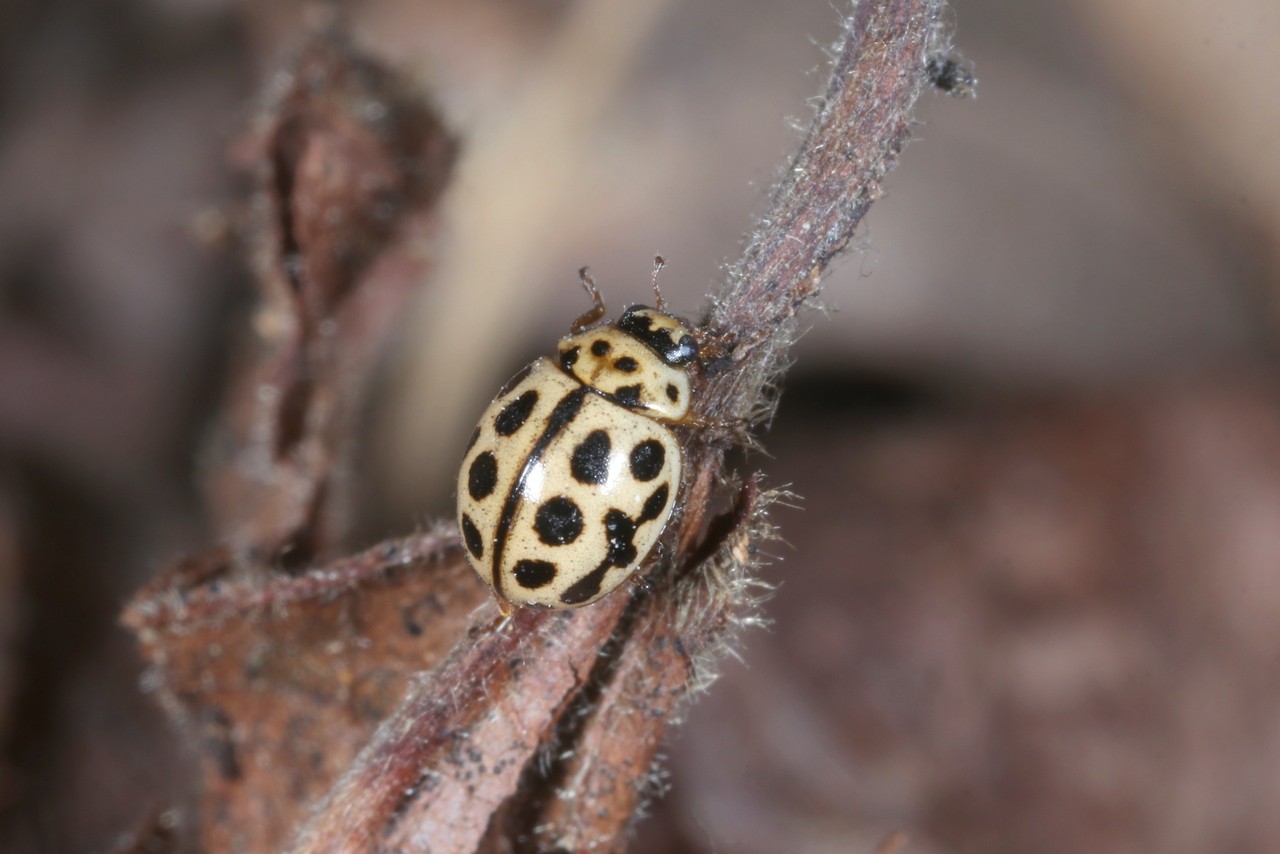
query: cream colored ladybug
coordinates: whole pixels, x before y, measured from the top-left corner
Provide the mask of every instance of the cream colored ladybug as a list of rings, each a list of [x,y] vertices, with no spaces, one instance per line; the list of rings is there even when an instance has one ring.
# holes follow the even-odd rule
[[[596,305],[571,326],[571,335],[559,341],[557,361],[539,358],[512,378],[484,412],[467,448],[458,477],[458,520],[466,550],[475,570],[493,589],[501,607],[533,605],[564,609],[584,606],[609,593],[627,579],[654,546],[673,510],[681,482],[681,447],[667,423],[681,422],[689,411],[688,367],[699,355],[695,336],[685,324],[661,311],[641,306],[629,307],[615,323],[588,329],[603,316],[604,306],[585,268],[580,274]]]

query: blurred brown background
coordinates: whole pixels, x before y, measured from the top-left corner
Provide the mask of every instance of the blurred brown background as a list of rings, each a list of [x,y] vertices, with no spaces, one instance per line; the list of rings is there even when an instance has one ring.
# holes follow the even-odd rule
[[[948,15],[981,83],[973,102],[925,93],[917,136],[869,217],[861,245],[826,283],[825,307],[801,345],[760,467],[800,497],[779,512],[770,630],[745,634],[742,657],[692,712],[668,751],[669,793],[640,831],[636,850],[866,852],[895,829],[909,833],[906,851],[1273,851],[1280,840],[1280,405],[1273,354],[1280,294],[1280,101],[1271,92],[1280,10],[1271,0],[1034,4],[959,0]],[[284,54],[321,15],[314,6],[197,0],[9,1],[0,12],[0,851],[98,850],[191,785],[191,759],[141,684],[141,667],[116,616],[123,601],[168,559],[209,546],[198,467],[238,344],[249,335],[253,290],[237,231],[246,183],[229,156]],[[370,2],[345,4],[358,43],[428,89],[462,138],[463,162],[448,198],[439,274],[425,285],[421,310],[388,347],[386,392],[368,420],[361,545],[449,513],[453,461],[483,399],[523,360],[546,349],[584,305],[573,272],[589,263],[613,308],[645,298],[651,255],[666,255],[666,298],[693,315],[759,213],[824,77],[822,46],[836,37],[836,13],[826,0],[718,3]]]

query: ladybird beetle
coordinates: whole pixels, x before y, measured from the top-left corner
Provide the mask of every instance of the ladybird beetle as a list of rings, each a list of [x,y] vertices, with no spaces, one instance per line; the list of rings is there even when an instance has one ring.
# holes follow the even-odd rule
[[[595,305],[571,326],[571,334],[559,341],[557,359],[539,358],[515,375],[486,409],[467,446],[458,477],[458,523],[471,565],[493,590],[504,613],[513,605],[564,609],[584,606],[611,592],[626,580],[654,547],[675,506],[682,473],[680,444],[668,425],[681,422],[690,412],[688,367],[699,357],[697,340],[688,325],[666,313],[655,278],[663,263],[658,257],[653,271],[658,308],[630,306],[616,322],[590,328],[604,315],[604,304],[585,268],[579,274]]]

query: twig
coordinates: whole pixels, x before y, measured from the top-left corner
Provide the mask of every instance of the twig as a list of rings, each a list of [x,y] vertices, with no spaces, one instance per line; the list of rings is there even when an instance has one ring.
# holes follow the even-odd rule
[[[846,247],[871,203],[882,195],[882,182],[909,138],[912,107],[926,79],[927,58],[940,34],[938,21],[942,0],[861,0],[846,23],[823,101],[800,149],[790,165],[741,260],[732,269],[723,293],[714,299],[708,323],[712,329],[731,331],[740,342],[733,370],[709,383],[703,394],[716,398],[708,405],[727,416],[744,418],[768,416],[773,410],[766,390],[794,339],[796,314],[818,291],[819,282],[833,259]]]

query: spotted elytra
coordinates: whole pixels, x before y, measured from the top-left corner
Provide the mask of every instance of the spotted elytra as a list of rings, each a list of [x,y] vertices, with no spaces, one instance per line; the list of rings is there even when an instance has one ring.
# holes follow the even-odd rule
[[[604,316],[604,304],[585,268],[579,274],[595,305],[571,325],[571,334],[558,343],[558,359],[539,358],[512,378],[485,410],[465,452],[458,479],[458,522],[472,567],[493,590],[504,613],[513,605],[566,609],[587,605],[622,585],[653,548],[673,511],[681,481],[681,450],[669,424],[682,422],[690,411],[688,367],[699,355],[694,333],[683,322],[667,314],[655,279],[664,262],[658,257],[653,271],[657,308],[630,306],[616,322],[590,328]]]

